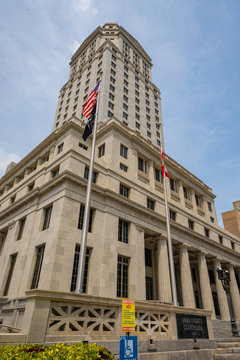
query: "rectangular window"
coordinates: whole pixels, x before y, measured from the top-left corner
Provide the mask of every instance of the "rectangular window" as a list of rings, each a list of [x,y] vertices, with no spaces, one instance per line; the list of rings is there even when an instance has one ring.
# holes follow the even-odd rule
[[[124,85],[127,86],[128,86],[128,80],[127,82],[124,78]]]
[[[116,66],[116,65],[112,60],[111,65],[115,70]]]
[[[150,276],[146,276],[146,300],[153,300],[153,278]]]
[[[78,225],[78,229],[82,230],[83,229],[83,225],[85,209],[85,205],[82,205],[81,203],[80,207],[79,216]],[[94,210],[92,209],[90,209],[89,221],[88,232],[92,233],[93,216]]]
[[[52,206],[52,205],[45,208],[44,209],[44,218],[42,230],[45,230],[49,228],[51,216],[52,210]]]
[[[126,172],[127,172],[128,168],[127,166],[121,163],[120,164],[120,169]]]
[[[135,118],[138,120],[140,120],[140,115],[136,113],[135,114]]]
[[[127,79],[128,79],[128,74],[124,72],[124,78]]]
[[[23,237],[22,236],[24,229],[26,218],[22,218],[24,219],[20,219],[19,222],[19,229],[17,237],[17,240],[19,240]]]
[[[219,239],[219,243],[222,244],[223,244],[223,237],[219,235],[218,237]]]
[[[113,113],[110,111],[108,111],[108,117],[111,118],[113,117]]]
[[[213,224],[214,222],[214,218],[212,217],[210,217],[210,220]]]
[[[145,248],[145,266],[148,267],[152,267],[152,250],[147,248]]]
[[[88,148],[86,145],[79,142],[79,147],[84,149],[85,150],[89,149]]]
[[[176,181],[174,179],[170,178],[170,188],[171,190],[176,192],[177,190]]]
[[[113,92],[115,92],[115,87],[111,84],[110,83],[109,89]]]
[[[140,129],[140,123],[136,122],[135,125],[137,129]]]
[[[114,108],[114,104],[109,101],[108,103],[108,107],[113,110]]]
[[[138,170],[143,171],[141,172],[147,173],[147,162],[141,158],[139,156],[138,158]]]
[[[128,148],[122,144],[120,144],[120,155],[126,159],[127,159]]]
[[[85,167],[84,172],[84,178],[88,180],[89,174],[89,168],[87,167]],[[97,177],[97,172],[93,171],[93,177],[92,182],[95,183],[96,183]]]
[[[135,109],[138,113],[140,110],[139,106],[136,105],[135,108]]]
[[[149,131],[147,131],[147,136],[151,138],[151,132]]]
[[[124,87],[123,90],[125,94],[128,94],[128,89]]]
[[[155,206],[155,201],[154,201],[151,199],[147,198],[147,208],[152,209],[150,210],[154,210]]]
[[[39,282],[42,265],[44,253],[45,247],[45,245],[43,245],[36,248],[36,258],[34,270],[31,286],[30,288],[33,289],[38,288],[38,284]]]
[[[124,112],[123,113],[123,118],[127,120],[128,118],[128,114]]]
[[[195,194],[195,198],[196,204],[198,207],[201,207],[201,199],[199,195]]]
[[[118,241],[125,243],[128,243],[128,237],[129,227],[129,223],[123,220],[119,219],[118,230]]]
[[[120,195],[121,195],[127,198],[129,197],[129,188],[121,184],[120,185],[119,191]]]
[[[169,212],[169,216],[171,220],[176,221],[176,212],[175,212],[171,210]]]
[[[28,186],[28,190],[29,192],[33,190],[34,188],[34,182],[29,185]]]
[[[190,200],[190,196],[189,189],[188,188],[183,186],[183,190],[184,198]]]
[[[212,211],[212,206],[211,202],[208,201],[207,203],[208,205],[208,209],[211,213]]]
[[[105,152],[105,143],[103,144],[102,145],[98,147],[98,158],[102,158],[100,157],[104,156]]]
[[[10,265],[8,273],[7,279],[4,290],[3,295],[4,296],[5,296],[9,293],[8,292],[10,285],[14,269],[16,261],[17,255],[18,254],[14,254],[10,256]]]
[[[139,104],[140,102],[140,101],[136,96],[135,99],[136,104]]]
[[[162,172],[161,170],[155,168],[155,180],[161,183],[163,183]]]
[[[124,108],[127,112],[128,110],[128,104],[127,106],[124,102],[123,104],[123,110]]]
[[[123,100],[126,102],[128,102],[128,97],[125,95],[123,95]]]
[[[58,154],[63,151],[63,147],[64,143],[62,143],[58,146],[57,151]]]
[[[151,129],[151,124],[147,122],[147,128],[150,129]]]
[[[209,238],[209,229],[205,228],[204,229],[205,236]]]
[[[194,222],[193,221],[189,219],[188,221],[188,225],[189,229],[194,230]]]
[[[112,69],[111,68],[111,73],[114,77],[116,74],[116,72]]]
[[[113,102],[115,97],[112,93],[109,93],[109,97]]]
[[[235,244],[232,240],[231,242],[231,247],[234,251],[235,249]]]
[[[129,259],[125,257],[118,255],[117,274],[117,297],[126,298],[128,298],[128,279],[129,263]]]
[[[52,178],[56,177],[59,173],[59,167],[55,168],[55,169],[51,171],[52,177]]]
[[[114,84],[115,84],[115,80],[111,75],[110,77],[110,81]]]
[[[75,252],[74,257],[72,275],[70,291],[75,291],[76,289],[77,281],[78,269],[79,265],[80,249],[80,245],[78,244],[76,244],[75,248]],[[90,249],[86,247],[85,263],[83,279],[83,293],[86,293],[87,287],[88,274],[89,270],[90,253]]]

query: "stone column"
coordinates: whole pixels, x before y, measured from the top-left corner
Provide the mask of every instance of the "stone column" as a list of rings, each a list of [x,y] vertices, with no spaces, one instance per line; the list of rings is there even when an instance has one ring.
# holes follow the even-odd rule
[[[216,285],[218,299],[221,317],[222,320],[230,320],[230,316],[228,304],[225,290],[223,289],[222,282],[218,279],[217,268],[221,268],[221,264],[219,259],[215,259],[214,262],[214,273]]]
[[[132,278],[132,282],[136,284],[136,299],[141,300],[146,300],[146,284],[145,263],[145,249],[144,234],[144,230],[141,226],[137,225],[136,226],[136,233],[137,237],[136,248],[136,262],[135,275],[133,280]]]
[[[214,319],[216,318],[215,311],[212,294],[209,277],[205,254],[201,252],[197,254],[198,266],[199,275],[200,281],[201,296],[202,300],[203,308],[204,309],[212,311],[212,316],[210,316]]]
[[[149,186],[154,189],[155,187],[154,169],[154,165],[153,161],[149,161],[148,163],[149,169]]]
[[[229,264],[230,280],[230,291],[233,307],[236,321],[239,322],[240,320],[240,297],[237,283],[234,269],[232,264]]]
[[[158,297],[161,302],[168,303],[172,303],[171,284],[169,269],[168,254],[167,244],[167,240],[162,238],[160,240],[159,238],[157,245],[158,263],[157,267],[158,277],[158,287],[159,295]]]
[[[191,271],[187,247],[185,245],[181,245],[180,248],[179,253],[181,278],[182,296],[183,302],[183,306],[186,307],[195,308],[195,301],[193,287],[192,280]]]

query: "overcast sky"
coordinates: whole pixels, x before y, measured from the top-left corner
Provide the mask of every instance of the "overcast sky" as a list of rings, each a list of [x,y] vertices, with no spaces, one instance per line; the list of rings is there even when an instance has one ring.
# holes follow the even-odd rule
[[[168,154],[211,187],[216,196],[216,204],[219,222],[221,225],[221,212],[231,210],[233,201],[239,200],[240,170],[238,142],[240,131],[240,0],[137,0],[11,0],[1,0],[0,25],[0,117],[1,124],[0,139],[0,177],[4,174],[6,166],[11,160],[18,161],[26,155],[44,139],[51,132],[60,88],[68,80],[70,58],[81,43],[96,27],[107,22],[116,22],[123,27],[137,39],[153,60],[153,82],[161,89],[163,119],[166,150]]]

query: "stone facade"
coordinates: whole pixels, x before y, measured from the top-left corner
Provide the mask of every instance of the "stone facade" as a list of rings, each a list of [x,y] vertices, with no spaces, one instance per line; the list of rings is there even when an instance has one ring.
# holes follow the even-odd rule
[[[222,213],[222,217],[224,226],[225,229],[237,236],[240,237],[240,201],[237,201],[233,202],[233,210]]]
[[[21,329],[23,341],[37,341],[41,342],[83,340],[84,336],[91,340],[115,340],[121,333],[119,322],[121,297],[136,299],[137,326],[136,330],[143,339],[168,340],[177,341],[175,313],[201,314],[207,316],[209,336],[213,340],[212,321],[229,321],[230,317],[226,295],[216,272],[217,267],[229,268],[231,278],[231,296],[237,322],[240,321],[239,273],[240,265],[240,239],[218,226],[212,190],[199,179],[166,154],[165,161],[170,177],[167,181],[167,187],[175,268],[179,306],[173,307],[172,302],[168,257],[165,208],[161,173],[159,133],[161,129],[160,91],[151,82],[151,60],[135,39],[122,28],[115,24],[106,24],[91,34],[71,59],[70,79],[60,92],[59,103],[52,133],[31,152],[3,176],[0,181],[0,259],[1,263],[0,284],[1,316],[5,323]],[[99,118],[94,166],[95,178],[92,187],[90,224],[88,235],[83,295],[75,294],[76,281],[83,214],[85,201],[92,137],[83,143],[82,137],[84,123],[80,116],[86,84],[79,85],[79,97],[75,114],[68,113],[66,119],[59,109],[69,96],[69,104],[73,104],[76,94],[77,80],[86,73],[91,64],[89,91],[95,86],[99,69],[103,70]],[[128,67],[129,82],[127,99],[123,100],[124,77]],[[112,115],[108,117],[110,93],[114,95]],[[128,117],[123,119],[123,103],[129,105]],[[110,76],[116,78],[115,92],[109,90],[111,83]],[[141,128],[136,128],[136,116],[139,112]],[[141,110],[136,112],[136,99],[140,98]],[[146,109],[146,100],[150,102],[149,113]],[[139,96],[134,93],[139,82]],[[116,75],[110,75],[111,69],[115,69]],[[149,330],[157,328],[154,334]],[[97,318],[91,323],[90,317]],[[103,321],[104,316],[110,320]]]

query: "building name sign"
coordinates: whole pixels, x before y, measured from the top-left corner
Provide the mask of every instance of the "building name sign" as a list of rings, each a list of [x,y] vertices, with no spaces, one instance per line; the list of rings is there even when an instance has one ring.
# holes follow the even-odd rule
[[[188,314],[176,314],[178,337],[179,339],[190,338],[196,339],[201,338],[209,338],[206,317],[204,316]]]

